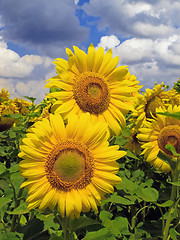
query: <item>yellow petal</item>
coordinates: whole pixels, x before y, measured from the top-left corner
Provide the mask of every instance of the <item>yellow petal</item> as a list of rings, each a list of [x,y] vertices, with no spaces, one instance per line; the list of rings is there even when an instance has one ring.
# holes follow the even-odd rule
[[[74,210],[73,201],[72,202],[73,196],[71,192],[67,192],[66,199],[66,216],[69,217],[70,215]]]
[[[101,178],[107,182],[113,185],[115,185],[119,184],[122,180],[120,177],[116,175],[109,172],[101,171],[97,170],[95,171],[95,175],[97,178]]]
[[[64,219],[65,216],[66,202],[66,195],[68,195],[64,192],[60,192],[59,195],[58,206],[58,210],[60,214]]]
[[[106,120],[106,121],[109,125],[109,126],[113,131],[116,135],[119,135],[121,131],[121,129],[120,125],[114,116],[110,113],[109,109],[107,110],[104,112],[103,111],[103,115]]]
[[[105,181],[95,176],[92,178],[92,183],[98,188],[103,191],[107,193],[112,193],[114,192],[114,188],[111,186],[113,185],[111,185]]]
[[[50,191],[45,194],[43,198],[39,207],[40,212],[41,211],[50,206],[53,198],[54,198],[54,196],[56,192],[56,190],[52,188]]]
[[[102,63],[104,55],[104,50],[101,46],[100,49],[99,47],[95,55],[94,65],[92,71],[94,72],[98,72],[99,69]]]
[[[104,74],[109,70],[108,67],[109,63],[112,59],[112,49],[109,49],[106,53],[103,58],[103,61],[98,71],[98,73],[103,75],[104,72]]]
[[[41,200],[36,200],[38,201],[33,202],[28,205],[27,209],[30,209],[28,210],[35,209],[38,205],[39,207],[39,205],[41,202]]]
[[[92,71],[93,65],[94,67],[95,53],[95,49],[93,44],[91,43],[88,49],[87,58],[87,71]]]
[[[87,57],[86,56],[85,52],[79,49],[78,47],[74,46],[73,46],[76,59],[77,63],[77,66],[80,71],[81,72],[83,72],[87,71],[86,60]]]
[[[51,113],[50,118],[51,126],[53,130],[55,137],[56,135],[57,140],[62,140],[60,139],[66,138],[66,132],[63,119],[62,118],[60,115],[61,114],[57,114],[53,115]]]
[[[21,169],[21,167],[19,167],[20,171],[21,171],[21,175],[26,178],[37,178],[42,177],[46,174],[44,169],[43,167],[39,167],[31,168],[28,170]]]
[[[29,202],[35,201],[39,199],[43,199],[49,191],[50,189],[51,191],[51,187],[49,183],[47,182],[44,184],[39,185],[36,189],[36,191],[31,191],[31,187],[30,190],[28,192],[29,196],[26,201]]]
[[[123,69],[121,65],[120,67],[116,68],[111,74],[107,76],[106,80],[109,81],[114,81],[112,82],[116,81],[120,81],[124,79],[122,78],[127,74],[128,70],[129,69],[124,68]]]
[[[74,107],[75,101],[76,100],[72,99],[64,103],[60,106],[59,106],[57,110],[59,114],[60,113],[62,113],[60,114],[65,113],[69,111]]]
[[[73,199],[74,207],[74,213],[77,219],[78,218],[80,217],[80,214],[82,210],[82,202],[80,194],[78,190],[72,190]]]

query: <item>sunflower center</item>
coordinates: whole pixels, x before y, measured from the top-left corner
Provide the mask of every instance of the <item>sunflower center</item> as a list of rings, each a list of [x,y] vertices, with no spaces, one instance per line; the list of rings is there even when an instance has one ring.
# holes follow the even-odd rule
[[[163,106],[162,99],[157,96],[152,97],[150,100],[148,100],[146,105],[145,108],[146,117],[148,118],[152,118],[152,114],[154,116],[156,116],[155,111],[156,113],[156,108],[161,107]]]
[[[167,154],[172,156],[172,155],[171,151],[167,150],[165,147],[166,144],[171,144],[175,149],[177,153],[180,153],[180,126],[178,125],[171,125],[164,127],[160,132],[160,133],[158,137],[158,144],[161,150],[165,152]]]
[[[45,169],[47,178],[50,183],[52,187],[64,191],[69,191],[73,189],[81,189],[86,187],[91,181],[93,175],[94,169],[94,163],[93,158],[91,153],[85,145],[74,140],[69,139],[61,142],[54,146],[49,155],[45,163]]]
[[[56,159],[54,166],[54,170],[61,179],[65,181],[73,181],[79,178],[83,173],[85,169],[85,165],[84,156],[82,153],[72,149],[72,150],[61,151],[57,156]]]
[[[91,83],[93,84],[89,84],[88,89],[87,87],[88,93],[92,98],[94,98],[98,97],[99,94],[101,94],[101,89],[100,85],[99,85],[95,83]]]
[[[74,90],[73,88],[74,96],[76,102],[82,111],[87,112],[89,112],[93,114],[99,114],[103,112],[108,108],[110,99],[110,95],[109,88],[107,83],[103,77],[97,73],[93,72],[85,72],[81,74],[75,79]]]

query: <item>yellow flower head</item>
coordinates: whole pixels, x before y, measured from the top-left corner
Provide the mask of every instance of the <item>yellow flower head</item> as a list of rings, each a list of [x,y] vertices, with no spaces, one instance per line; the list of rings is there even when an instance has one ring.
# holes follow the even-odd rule
[[[6,90],[3,88],[2,87],[0,94],[0,102],[3,101],[8,100],[9,99],[9,95],[10,95],[8,92],[8,90]]]
[[[161,97],[163,102],[166,107],[168,107],[169,104],[174,105],[172,106],[176,105],[180,105],[180,93],[179,93],[173,88],[168,91],[165,91],[161,93]]]
[[[140,132],[141,133],[137,135],[137,137],[142,143],[142,148],[144,149],[142,153],[145,157],[147,162],[148,162],[156,168],[160,170],[162,172],[169,172],[171,169],[171,167],[157,156],[159,152],[160,151],[161,151],[165,154],[170,156],[173,157],[172,153],[164,147],[168,144],[169,144],[173,145],[176,150],[177,153],[180,153],[180,120],[170,117],[158,114],[157,113],[155,118],[150,121],[145,121],[143,125],[139,130]],[[170,106],[166,109],[165,107],[161,108],[161,107],[156,109],[157,112],[164,112],[168,111],[170,113],[180,112],[180,106],[174,106],[168,105]]]
[[[133,117],[135,122],[136,128],[140,127],[143,121],[147,119],[145,118],[153,118],[153,114],[155,114],[156,110],[156,108],[165,106],[164,105],[163,98],[163,93],[167,87],[167,86],[164,85],[164,83],[159,84],[155,83],[155,87],[152,89],[146,89],[145,94],[144,92],[142,96],[141,94],[138,95],[139,101],[136,106],[134,111],[133,112],[132,117]]]
[[[49,119],[45,118],[38,122],[37,121],[23,140],[23,145],[20,147],[21,151],[19,155],[23,160],[19,163],[20,171],[27,180],[20,187],[27,187],[29,196],[27,199],[28,208],[32,209],[39,206],[39,210],[43,210],[48,207],[52,209],[57,205],[58,210],[62,217],[69,216],[72,218],[80,216],[81,211],[86,212],[92,209],[96,212],[98,211],[97,206],[101,204],[101,200],[106,193],[112,193],[114,190],[113,186],[121,182],[121,178],[115,175],[119,169],[116,160],[124,156],[127,153],[123,151],[118,151],[119,146],[109,146],[108,139],[108,131],[107,124],[101,122],[93,123],[90,119],[90,115],[87,113],[81,115],[79,119],[77,115],[72,116],[68,119],[68,123],[65,127],[63,120],[59,114],[51,115]]]
[[[45,86],[49,88],[53,87],[62,89],[63,91],[56,92],[48,94],[46,98],[56,98],[57,100],[51,110],[62,115],[65,120],[73,113],[80,115],[84,112],[89,112],[94,121],[100,120],[108,123],[109,128],[116,134],[119,135],[121,131],[121,126],[124,127],[126,123],[124,114],[133,109],[132,101],[129,105],[125,102],[136,100],[132,93],[139,91],[137,86],[138,82],[131,78],[126,66],[117,66],[119,59],[118,57],[112,58],[112,49],[108,50],[104,56],[104,50],[101,46],[96,52],[92,43],[89,47],[87,54],[74,45],[74,54],[70,49],[66,49],[68,57],[68,61],[60,58],[56,59],[55,64],[58,75],[48,80],[50,82]]]
[[[10,129],[13,125],[13,124],[17,122],[17,120],[11,118],[3,117],[4,115],[11,114],[16,114],[18,113],[18,109],[16,105],[13,101],[14,100],[8,99],[10,100],[4,101],[0,104],[0,132]]]
[[[22,99],[15,98],[13,101],[17,107],[18,108],[18,112],[22,114],[23,115],[27,115],[29,112],[28,106],[29,107],[33,104],[29,102],[21,98]]]

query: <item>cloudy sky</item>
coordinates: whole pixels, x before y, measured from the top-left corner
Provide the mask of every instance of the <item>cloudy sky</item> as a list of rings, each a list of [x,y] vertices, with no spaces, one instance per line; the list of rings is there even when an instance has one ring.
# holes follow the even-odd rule
[[[8,89],[12,97],[22,97],[26,95],[37,98],[36,103],[40,102],[44,98],[47,91],[44,87],[44,81],[56,74],[53,62],[54,59],[61,57],[67,59],[65,51],[65,47],[72,48],[73,44],[86,51],[91,42],[97,47],[103,46],[106,49],[112,48],[114,56],[120,56],[120,65],[128,65],[131,74],[135,74],[142,85],[146,88],[152,88],[155,82],[161,83],[162,81],[166,84],[172,87],[180,76],[180,0],[174,0],[100,0],[33,0],[29,1],[19,0],[0,0],[0,88],[4,88]]]

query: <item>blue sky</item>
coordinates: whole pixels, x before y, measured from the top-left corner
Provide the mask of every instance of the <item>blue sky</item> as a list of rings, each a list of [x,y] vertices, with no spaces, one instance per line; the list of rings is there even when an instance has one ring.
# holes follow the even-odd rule
[[[120,60],[119,65],[128,65],[130,73],[135,75],[142,85],[146,88],[152,88],[155,82],[159,83],[163,82],[169,86],[173,86],[180,76],[180,0],[138,0],[134,1],[130,0],[62,0],[33,0],[29,1],[19,0],[0,0],[0,88],[4,88],[8,89],[12,97],[22,97],[26,95],[37,98],[37,103],[44,98],[47,91],[44,87],[44,81],[56,74],[53,62],[54,59],[61,57],[67,59],[65,51],[66,47],[71,48],[75,45],[86,51],[91,42],[97,47],[103,46],[106,52],[111,47],[113,51],[113,56],[119,56]]]

